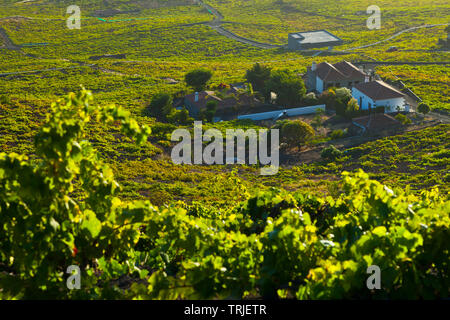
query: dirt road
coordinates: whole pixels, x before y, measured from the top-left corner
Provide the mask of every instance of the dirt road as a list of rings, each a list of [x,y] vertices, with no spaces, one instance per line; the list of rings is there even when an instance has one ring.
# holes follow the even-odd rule
[[[2,40],[4,48],[5,46],[7,49],[14,50],[20,50],[20,46],[17,46],[9,37],[5,30],[1,27],[0,28],[0,37]]]
[[[222,27],[223,20],[223,16],[218,10],[207,4],[206,4],[201,0],[197,0],[197,3],[204,7],[206,10],[214,16],[213,20],[210,22],[204,23],[211,28],[216,31],[220,34],[236,41],[250,45],[264,49],[269,49],[285,47],[286,46],[281,45],[265,43],[255,41],[251,39],[240,36]]]

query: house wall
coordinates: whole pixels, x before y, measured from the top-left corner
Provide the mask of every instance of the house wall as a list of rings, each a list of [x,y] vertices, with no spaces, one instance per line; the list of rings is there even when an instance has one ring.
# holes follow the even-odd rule
[[[286,111],[287,116],[294,116],[307,114],[311,114],[315,113],[317,109],[321,109],[321,110],[325,111],[325,105],[315,105],[317,106],[312,106],[296,108],[281,110],[272,111],[268,112],[251,114],[242,115],[237,117],[239,119],[249,119],[257,121],[258,120],[262,120],[273,119],[279,115],[283,112]]]
[[[322,80],[318,77],[316,75],[316,90],[320,93],[322,93],[324,90],[324,84]]]
[[[323,91],[324,91],[331,87],[335,86],[336,85],[332,82],[325,82],[324,80],[323,85]]]
[[[198,114],[199,114],[199,110],[196,106],[192,105],[190,101],[188,99],[184,99],[184,105],[188,111],[190,116],[196,118],[197,118]]]
[[[361,92],[357,89],[353,87],[352,90],[352,95],[354,99],[356,99],[359,106],[361,110],[365,110],[369,109],[369,103],[370,103],[372,108],[375,108],[375,102],[370,98],[363,93]]]
[[[290,33],[288,36],[288,49],[295,50],[301,50],[301,44],[299,42],[300,39],[292,37],[292,36]]]
[[[308,69],[306,75],[306,80],[305,84],[308,92],[316,90],[316,73],[310,69]]]
[[[396,112],[397,112],[397,106],[401,108],[399,109],[402,111],[410,111],[409,110],[405,110],[405,106],[404,108],[405,102],[405,100],[402,96],[401,98],[397,98],[381,100],[376,101],[377,106],[385,106],[385,113]]]
[[[326,90],[329,86],[332,87],[336,87],[340,88],[344,87],[350,89],[352,89],[355,84],[358,83],[363,83],[364,81],[364,77],[362,77],[360,78],[347,79],[344,81],[343,79],[342,81],[328,82],[324,83],[324,90]]]
[[[343,40],[339,40],[334,41],[325,42],[311,43],[300,43],[298,49],[301,50],[311,49],[318,48],[330,47],[339,46],[343,44]]]
[[[386,99],[374,101],[356,88],[352,88],[352,96],[356,99],[361,110],[365,110],[369,109],[369,102],[371,105],[372,109],[381,106],[385,106],[385,113],[397,112],[397,106],[401,107],[401,111],[409,111],[409,108],[405,108],[405,99],[402,97],[398,98]],[[362,106],[361,103],[361,97],[362,99]]]
[[[340,82],[339,83],[339,87],[345,87],[349,89],[352,89],[355,84],[356,80],[359,83],[363,83],[364,81],[364,77],[360,77],[362,78],[358,78],[348,79],[344,81]],[[320,81],[321,83],[321,90],[317,89],[317,85],[316,83],[316,88],[319,93],[321,93],[329,87],[329,86],[334,87],[338,87],[337,84],[339,82],[324,82],[319,78],[317,76],[317,81]]]

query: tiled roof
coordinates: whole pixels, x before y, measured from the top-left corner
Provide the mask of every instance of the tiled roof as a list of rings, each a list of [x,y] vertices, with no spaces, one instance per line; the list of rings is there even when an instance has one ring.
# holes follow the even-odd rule
[[[316,72],[317,76],[324,81],[328,82],[331,81],[346,81],[357,78],[364,78],[365,74],[355,66],[349,62],[343,61],[333,65],[327,62],[324,62],[317,65]]]
[[[226,93],[226,95],[230,95],[229,97],[221,98],[217,97],[214,91],[202,91],[198,93],[199,97],[197,102],[195,102],[195,93],[190,94],[185,96],[185,100],[188,100],[190,105],[195,106],[199,110],[200,110],[206,107],[207,102],[213,100],[217,101],[217,110],[226,109],[230,108],[238,104],[249,105],[255,101],[253,97],[246,94],[242,95],[237,94],[238,91],[232,87]]]
[[[223,100],[216,96],[215,95],[214,91],[200,91],[198,94],[198,100],[196,103],[195,98],[195,93],[189,94],[185,96],[185,99],[189,101],[191,105],[194,105],[199,109],[205,108],[208,101],[212,100],[216,100],[218,103],[222,101]]]
[[[373,113],[371,114],[372,115],[355,118],[351,121],[365,127],[368,130],[373,130],[382,129],[394,126],[399,125],[399,121],[398,121],[393,117],[389,115],[381,113]]]
[[[364,73],[354,65],[351,63],[346,61],[342,61],[333,65],[334,67],[347,77],[365,77],[365,73]]]
[[[375,101],[380,100],[395,98],[404,97],[404,94],[398,90],[384,82],[379,80],[368,82],[358,84],[353,87],[358,90]]]

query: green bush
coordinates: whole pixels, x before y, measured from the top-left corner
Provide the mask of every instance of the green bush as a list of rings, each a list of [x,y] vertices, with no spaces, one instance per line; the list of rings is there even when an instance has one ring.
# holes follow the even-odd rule
[[[216,109],[218,104],[217,101],[213,100],[209,101],[208,101],[206,105],[206,108],[201,110],[199,114],[199,119],[200,119],[206,122],[213,122],[214,117],[216,113]]]
[[[341,151],[334,146],[335,145],[330,145],[329,147],[325,148],[321,151],[321,157],[326,160],[329,161],[334,161],[342,155],[342,151]]]
[[[169,114],[173,112],[174,108],[173,107],[173,102],[172,98],[169,94],[165,93],[158,93],[152,97],[152,99],[146,111],[147,115],[149,115],[157,118],[162,120],[166,120],[166,118]]]
[[[152,135],[158,138],[163,139],[170,140],[170,134],[177,128],[174,124],[166,123],[161,123],[157,122],[151,127],[152,133]]]
[[[179,110],[174,109],[166,116],[166,120],[170,123],[178,125],[190,125],[194,122],[193,118],[189,116],[189,112],[184,106],[183,109]]]
[[[346,111],[346,116],[349,118],[351,118],[353,114],[357,113],[359,110],[359,106],[357,100],[353,98],[352,98],[348,101]]]
[[[9,96],[2,94],[4,95],[0,95],[0,104],[8,105],[11,104],[11,100]]]
[[[402,114],[401,115],[400,113],[396,115],[395,118],[397,120],[403,125],[407,125],[412,123],[411,119],[410,119],[406,116]]]
[[[280,138],[281,142],[286,143],[288,147],[292,148],[295,147],[300,147],[312,138],[315,134],[314,129],[308,124],[300,120],[284,120],[279,122],[273,127],[276,129],[280,129]]]
[[[312,106],[317,105],[319,104],[319,100],[316,96],[314,92],[310,92],[306,94],[303,99],[303,103],[306,105],[310,105]]]
[[[38,161],[31,161],[24,155],[0,153],[0,223],[2,227],[0,240],[0,298],[57,298],[63,298],[78,294],[87,297],[98,297],[107,293],[108,289],[101,293],[95,284],[104,277],[96,277],[94,265],[97,258],[112,264],[118,258],[124,258],[137,239],[139,232],[133,224],[134,216],[132,205],[123,204],[115,195],[119,187],[109,167],[101,161],[99,156],[87,139],[86,127],[91,119],[106,122],[119,121],[124,133],[137,139],[139,143],[146,141],[150,129],[138,125],[125,110],[112,106],[102,108],[93,106],[91,93],[84,90],[76,95],[72,93],[53,104],[46,122],[36,137],[35,144]],[[70,265],[78,265],[82,271],[84,290],[72,292],[63,289],[64,274]]]
[[[343,138],[346,134],[343,130],[339,129],[335,130],[333,130],[330,135],[330,138],[333,140]]]

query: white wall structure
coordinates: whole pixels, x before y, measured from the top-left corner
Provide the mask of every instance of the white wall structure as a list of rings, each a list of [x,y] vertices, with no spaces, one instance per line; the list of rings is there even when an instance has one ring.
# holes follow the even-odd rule
[[[352,95],[354,99],[356,99],[359,106],[361,110],[365,110],[369,109],[369,103],[373,109],[375,104],[375,103],[371,98],[367,96],[363,93],[357,89],[353,87],[352,90]]]
[[[241,115],[236,118],[241,119],[249,119],[257,121],[262,120],[273,119],[277,117],[282,113],[286,112],[286,116],[293,116],[311,114],[315,113],[317,109],[321,109],[321,110],[325,111],[325,105],[315,105],[317,106],[312,106],[288,109],[272,111],[268,112],[251,114]]]
[[[379,106],[385,106],[385,113],[390,113],[400,111],[405,111],[409,112],[409,106],[407,106],[403,97],[392,98],[390,99],[377,100],[375,101],[354,87],[352,89],[352,94],[353,98],[357,100],[358,105],[359,105],[361,110],[365,110],[369,109],[369,105],[373,109]]]
[[[403,98],[391,98],[393,99],[379,100],[375,102],[379,106],[386,106],[385,111],[387,113],[395,112],[399,111],[409,111],[409,109],[407,110],[405,108],[405,99]],[[397,110],[397,107],[399,107],[399,110]]]
[[[323,86],[323,82],[320,78],[316,76],[316,90],[320,93],[322,93],[324,90]]]

